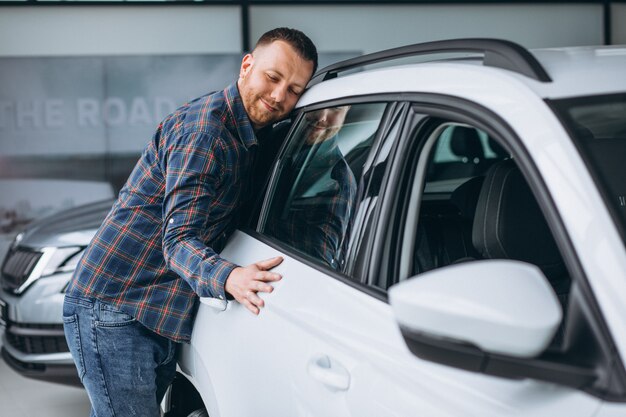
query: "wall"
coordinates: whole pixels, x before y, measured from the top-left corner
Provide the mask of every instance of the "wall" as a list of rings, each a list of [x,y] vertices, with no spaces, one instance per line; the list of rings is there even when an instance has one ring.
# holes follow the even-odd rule
[[[626,44],[626,3],[619,3],[611,5],[612,11],[612,25],[613,31],[612,36],[613,44]]]
[[[322,52],[354,50],[367,52],[408,43],[465,36],[502,37],[519,42],[528,47],[602,44],[603,40],[603,13],[601,4],[558,3],[550,4],[443,4],[368,6],[250,6],[250,44],[265,30],[278,26],[298,27],[310,35]],[[54,6],[18,7],[3,6],[0,10],[0,56],[51,56],[155,54],[195,54],[241,52],[241,14],[238,6],[184,5],[85,5],[71,6],[66,3]],[[612,4],[613,17],[612,22],[614,43],[626,43],[626,3]]]
[[[163,6],[141,5],[99,6],[92,5],[70,6],[64,4],[55,6],[15,7],[0,7],[0,56],[120,55],[139,54],[187,54],[240,52],[241,40],[240,11],[238,7],[210,6],[183,6],[173,5]]]
[[[594,5],[565,3],[558,4],[422,5],[352,6],[256,6],[251,8],[251,38],[255,38],[268,29],[280,25],[289,25],[300,28],[311,35],[321,50],[356,49],[368,52],[401,45],[433,40],[461,37],[500,37],[518,42],[527,47],[548,47],[557,46],[603,44],[602,5]]]

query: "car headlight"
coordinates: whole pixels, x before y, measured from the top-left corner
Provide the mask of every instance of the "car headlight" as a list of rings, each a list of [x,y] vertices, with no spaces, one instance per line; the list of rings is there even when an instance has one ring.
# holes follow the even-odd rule
[[[73,247],[68,247],[56,248],[43,269],[41,276],[42,277],[64,272],[72,272],[76,267],[83,253],[85,248],[75,246]]]
[[[17,247],[18,245],[22,240],[24,236],[24,232],[19,232],[15,237],[11,245],[11,249],[13,249]]]

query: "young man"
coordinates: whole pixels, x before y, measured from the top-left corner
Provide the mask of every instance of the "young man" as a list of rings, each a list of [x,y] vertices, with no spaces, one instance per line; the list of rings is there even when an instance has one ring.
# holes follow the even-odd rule
[[[251,171],[257,148],[256,131],[284,117],[292,110],[317,66],[317,51],[309,38],[297,30],[278,27],[260,37],[253,52],[243,57],[238,81],[220,92],[198,98],[180,108],[161,123],[122,190],[115,204],[85,252],[66,292],[64,307],[65,334],[78,371],[92,403],[91,416],[158,416],[160,402],[175,373],[175,350],[178,342],[189,342],[199,296],[225,298],[229,294],[257,315],[264,302],[256,292],[272,292],[270,283],[282,277],[268,270],[282,262],[281,258],[268,259],[245,267],[234,265],[218,255],[237,220],[237,210],[250,194]]]

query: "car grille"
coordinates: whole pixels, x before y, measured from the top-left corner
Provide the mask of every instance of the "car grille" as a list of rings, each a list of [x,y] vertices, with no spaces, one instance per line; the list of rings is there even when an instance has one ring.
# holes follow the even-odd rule
[[[2,268],[1,283],[3,289],[16,293],[19,288],[25,283],[43,254],[42,252],[25,250],[19,248],[10,251],[7,255]]]
[[[70,352],[63,332],[63,324],[40,325],[32,324],[19,324],[20,328],[13,325],[7,329],[5,334],[7,343],[21,352],[28,354],[44,354]]]

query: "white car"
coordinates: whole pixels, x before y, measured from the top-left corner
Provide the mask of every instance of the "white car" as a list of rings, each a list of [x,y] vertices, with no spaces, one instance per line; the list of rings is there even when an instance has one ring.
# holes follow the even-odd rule
[[[202,298],[190,345],[184,345],[180,355],[179,373],[164,404],[170,415],[207,415],[211,417],[398,416],[536,416],[601,417],[626,415],[626,164],[626,47],[583,47],[529,51],[513,43],[498,40],[466,39],[414,45],[356,58],[321,70],[298,104],[291,129],[266,176],[268,180],[249,229],[236,231],[221,256],[242,265],[279,255],[285,259],[275,270],[283,275],[271,294],[260,294],[266,304],[257,317],[234,301]],[[330,134],[311,134],[325,111],[349,108]],[[431,61],[393,66],[392,59],[414,56]]]

